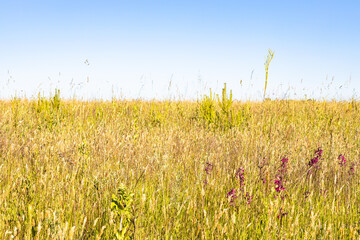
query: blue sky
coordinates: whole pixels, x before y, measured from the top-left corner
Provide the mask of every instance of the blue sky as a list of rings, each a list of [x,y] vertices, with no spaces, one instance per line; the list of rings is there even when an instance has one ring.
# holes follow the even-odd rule
[[[19,96],[34,97],[39,92],[47,96],[56,88],[60,88],[62,97],[76,97],[81,99],[138,98],[147,99],[158,98],[195,99],[210,88],[219,93],[225,81],[232,90],[235,98],[246,100],[261,99],[264,88],[264,62],[269,48],[276,52],[270,66],[267,96],[273,98],[293,98],[342,99],[360,98],[360,2],[356,1],[204,1],[141,1],[131,0],[109,1],[0,1],[0,98]]]

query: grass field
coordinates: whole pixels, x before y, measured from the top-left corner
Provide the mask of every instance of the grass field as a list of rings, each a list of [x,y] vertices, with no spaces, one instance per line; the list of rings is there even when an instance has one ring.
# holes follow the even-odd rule
[[[358,239],[360,235],[360,191],[358,166],[360,158],[360,104],[356,101],[341,102],[274,100],[266,100],[262,102],[234,102],[225,89],[218,99],[213,93],[196,102],[178,101],[88,101],[62,100],[58,92],[51,98],[40,98],[31,100],[17,99],[0,102],[0,239],[248,239]]]

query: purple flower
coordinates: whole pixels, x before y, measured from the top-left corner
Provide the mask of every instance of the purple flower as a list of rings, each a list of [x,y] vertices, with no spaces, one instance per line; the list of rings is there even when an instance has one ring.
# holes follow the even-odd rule
[[[239,168],[236,172],[236,176],[239,180],[239,184],[241,192],[243,189],[243,187],[245,184],[244,169]]]
[[[283,216],[284,217],[289,214],[287,212],[283,212],[283,210],[284,209],[280,208],[280,212],[278,216],[277,215],[278,220],[280,218],[281,220]]]
[[[206,163],[205,172],[208,174],[210,174],[213,169],[213,165],[211,163],[207,162]]]
[[[207,175],[206,175],[205,176],[205,180],[203,181],[204,185],[207,185],[208,184],[207,177],[208,174],[209,175],[213,169],[213,165],[211,163],[207,162],[206,161],[205,171]]]
[[[281,172],[279,173],[283,175],[287,172],[287,168],[288,158],[285,157],[281,160],[282,162],[280,169],[277,171]]]
[[[317,156],[313,158],[309,161],[308,165],[311,166],[316,166],[317,162],[318,164],[319,158],[318,156]]]
[[[232,189],[227,193],[227,197],[230,201],[230,205],[233,205],[234,203],[234,201],[237,197],[236,193],[236,189]]]
[[[284,183],[285,181],[283,180],[283,176],[278,175],[276,180],[274,180],[275,185],[276,185],[275,189],[277,192],[281,192],[281,191],[285,190]]]
[[[285,190],[285,189],[284,185],[286,181],[285,179],[287,171],[287,167],[288,159],[289,158],[283,157],[281,161],[282,163],[279,170],[277,171],[280,172],[276,175],[276,179],[274,180],[275,188],[276,192],[280,193],[280,192]]]
[[[276,188],[275,186],[275,190],[278,192],[280,192],[286,189],[282,186],[277,186]]]
[[[232,195],[236,194],[236,189],[232,189],[227,193],[227,197],[234,196]]]
[[[345,158],[341,153],[338,158],[339,161],[340,159],[340,163],[339,163],[341,167],[345,166],[346,164],[346,159]]]
[[[274,181],[275,185],[280,185],[281,183],[281,181],[280,180],[276,180]]]
[[[245,198],[248,205],[250,205],[252,202],[253,196],[251,195],[247,192],[246,193]]]
[[[318,167],[317,164],[319,161],[322,155],[323,150],[320,148],[319,148],[315,151],[315,155],[317,155],[309,161],[308,165],[311,167]]]
[[[355,168],[354,170],[355,165],[356,164],[352,163],[349,170],[349,174],[350,176],[354,174],[355,170]]]
[[[321,157],[323,151],[320,146],[315,152],[315,154],[319,157]]]

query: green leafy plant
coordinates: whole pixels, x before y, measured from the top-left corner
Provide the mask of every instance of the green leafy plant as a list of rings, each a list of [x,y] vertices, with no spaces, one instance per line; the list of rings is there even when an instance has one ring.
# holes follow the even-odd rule
[[[205,125],[211,125],[215,123],[216,119],[216,118],[215,97],[210,88],[210,92],[209,96],[205,95],[204,95],[202,99],[199,103],[199,114],[201,119],[203,119]]]
[[[47,128],[51,130],[60,122],[61,118],[60,106],[61,106],[60,90],[59,89],[55,89],[55,93],[53,97],[51,97],[48,99],[44,97],[41,97],[41,95],[39,92],[37,103],[34,107],[39,117],[39,121],[38,128],[40,129],[43,127]]]
[[[199,107],[198,108],[198,114],[199,118],[203,120],[203,124],[208,127],[212,129],[220,129],[225,131],[235,126],[235,116],[233,108],[232,92],[231,89],[228,97],[227,93],[226,84],[225,82],[222,92],[221,96],[213,94],[211,90],[209,96],[205,95],[200,102],[198,102]]]
[[[231,128],[235,125],[235,116],[233,106],[232,92],[230,89],[230,93],[228,97],[226,82],[222,91],[221,96],[213,94],[210,88],[209,96],[205,95],[199,103],[198,114],[200,118],[207,127],[220,129],[225,131]]]
[[[227,93],[227,90],[226,83],[224,83],[224,87],[222,90],[222,95],[220,100],[219,94],[217,97],[218,99],[218,104],[221,110],[220,113],[217,113],[218,118],[219,122],[219,127],[224,130],[226,130],[233,127],[235,122],[234,116],[232,95],[232,91],[231,89],[228,97]]]
[[[159,127],[163,124],[164,120],[164,117],[158,108],[157,105],[153,104],[151,104],[149,115],[149,120],[150,120],[148,124],[151,127]]]
[[[118,189],[116,194],[112,194],[111,205],[111,212],[114,214],[115,232],[116,239],[128,239],[132,238],[132,235],[130,229],[131,224],[135,225],[134,224],[134,218],[131,210],[132,210],[131,206],[133,202],[133,194],[129,194],[126,187],[122,184]]]

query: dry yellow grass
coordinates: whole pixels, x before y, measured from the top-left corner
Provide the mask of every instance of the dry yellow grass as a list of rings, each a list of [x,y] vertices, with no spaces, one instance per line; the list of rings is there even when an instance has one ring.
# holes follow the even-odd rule
[[[198,102],[176,101],[63,101],[57,95],[50,99],[0,101],[0,234],[3,239],[103,239],[126,238],[149,239],[359,239],[359,215],[358,206],[360,199],[358,178],[360,113],[358,102],[276,101],[252,102],[231,102],[227,113],[223,112],[217,100],[202,100]],[[284,191],[276,193],[274,181],[281,167],[281,159],[286,156],[289,160],[285,176]],[[317,168],[307,165],[319,146],[324,150]],[[244,169],[244,187],[241,191],[236,173],[239,168]],[[238,189],[233,204],[226,194],[232,189]],[[340,166],[338,154],[343,154],[347,161],[346,166]],[[206,163],[210,163],[213,168],[205,172]],[[246,198],[245,193],[253,197],[251,202]],[[213,109],[206,108],[211,101]]]

